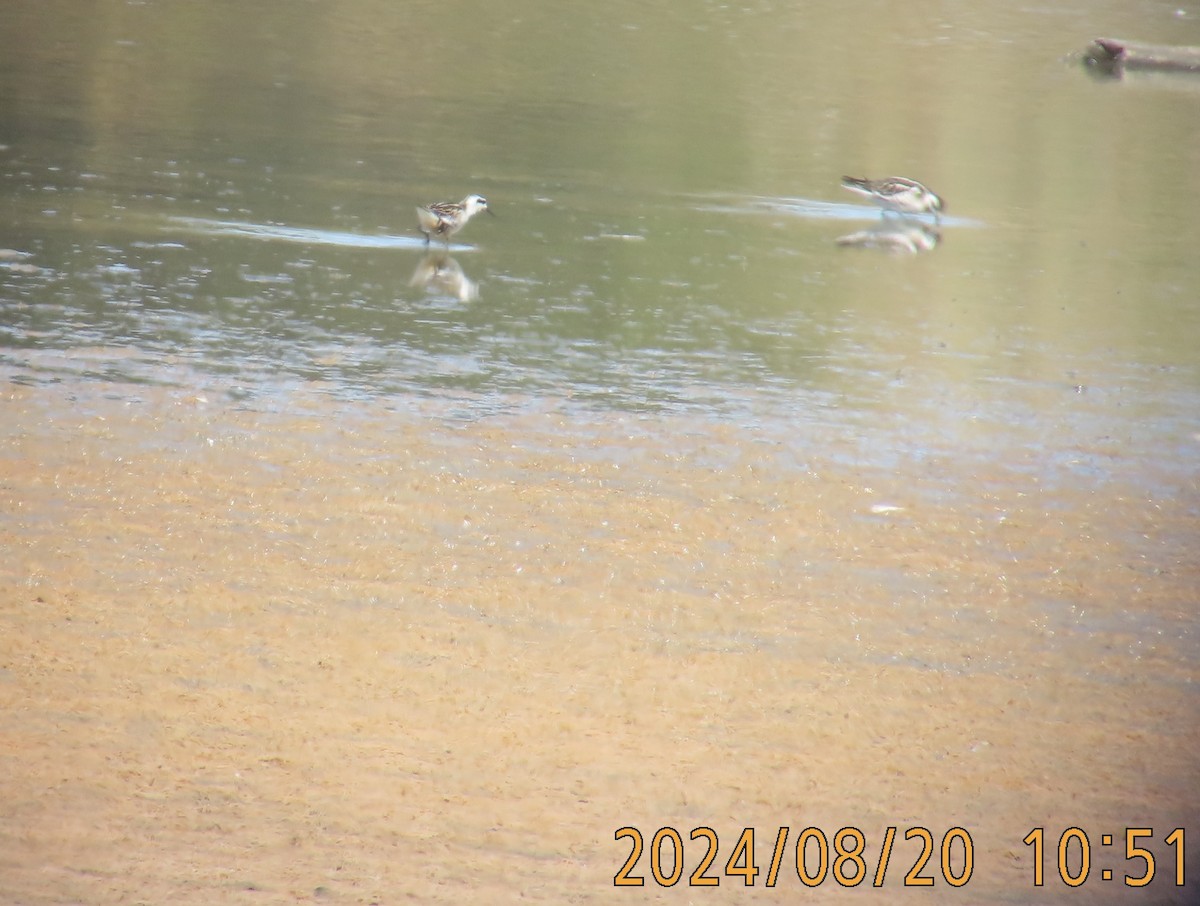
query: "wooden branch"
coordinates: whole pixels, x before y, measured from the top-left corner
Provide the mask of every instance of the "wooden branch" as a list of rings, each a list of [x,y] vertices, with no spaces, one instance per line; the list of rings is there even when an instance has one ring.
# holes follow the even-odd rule
[[[1098,67],[1107,72],[1119,73],[1125,70],[1153,70],[1183,72],[1200,72],[1200,47],[1156,45],[1106,38],[1097,38],[1084,54],[1084,64]]]

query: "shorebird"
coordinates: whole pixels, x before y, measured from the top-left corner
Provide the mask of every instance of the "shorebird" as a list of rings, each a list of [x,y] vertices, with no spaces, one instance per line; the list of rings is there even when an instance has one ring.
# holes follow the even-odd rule
[[[932,213],[936,220],[941,220],[939,216],[944,207],[943,199],[919,182],[902,177],[889,177],[876,180],[844,176],[841,183],[845,188],[866,196],[881,207],[886,212],[894,212],[902,215]]]
[[[432,235],[437,235],[443,238],[448,247],[450,237],[459,232],[474,215],[480,211],[491,213],[486,198],[477,194],[471,194],[459,202],[440,202],[416,207],[420,231],[424,233],[427,246]]]

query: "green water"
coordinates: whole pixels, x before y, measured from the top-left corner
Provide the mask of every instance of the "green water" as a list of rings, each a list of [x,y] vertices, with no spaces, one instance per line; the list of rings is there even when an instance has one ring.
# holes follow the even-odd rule
[[[552,405],[692,413],[798,438],[821,431],[862,433],[862,456],[939,451],[987,457],[1036,446],[1045,459],[1105,470],[1114,446],[1138,468],[1194,462],[1200,394],[1200,223],[1195,204],[1200,176],[1200,80],[1187,77],[1097,80],[1066,58],[1100,33],[1167,43],[1200,43],[1200,17],[1169,6],[1110,2],[1021,10],[998,4],[608,4],[571,7],[542,3],[80,3],[10,2],[0,28],[7,51],[0,65],[0,246],[19,252],[0,262],[0,364],[8,380],[187,384],[244,401],[315,392],[373,399],[403,410],[409,398],[445,400],[454,413]],[[930,184],[949,204],[931,250],[910,255],[837,245],[837,238],[888,224],[839,185],[841,174],[913,176]],[[413,205],[484,193],[498,216],[473,220],[438,267],[461,280],[425,283]]]

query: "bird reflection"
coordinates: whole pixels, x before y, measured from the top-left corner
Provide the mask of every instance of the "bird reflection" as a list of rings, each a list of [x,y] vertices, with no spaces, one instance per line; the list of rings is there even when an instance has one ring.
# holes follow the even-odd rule
[[[465,302],[472,301],[478,298],[478,284],[466,276],[462,268],[456,260],[442,249],[425,253],[414,272],[409,285],[415,287],[421,287],[431,294],[451,296]]]
[[[842,236],[836,239],[837,245],[876,249],[897,255],[913,255],[931,251],[940,243],[941,235],[939,231],[930,225],[902,218],[893,223],[891,218],[878,226]]]

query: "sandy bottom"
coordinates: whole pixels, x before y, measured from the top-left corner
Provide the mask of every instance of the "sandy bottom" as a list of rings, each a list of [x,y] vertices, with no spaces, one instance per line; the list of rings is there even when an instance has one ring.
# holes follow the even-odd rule
[[[826,902],[1196,902],[1195,880],[1177,889],[1172,829],[1200,832],[1200,706],[1197,642],[1200,510],[1194,485],[1155,497],[1136,485],[1041,481],[1028,468],[966,473],[951,460],[883,472],[847,466],[841,457],[796,468],[781,447],[712,426],[614,416],[580,431],[562,414],[455,423],[334,402],[299,413],[257,412],[172,392],[99,386],[7,388],[0,398],[0,901],[7,903],[167,903]],[[1090,834],[1092,871],[1081,893],[1058,880],[1057,842],[1070,825]],[[797,877],[795,843],[805,828],[819,828],[831,852],[823,883],[808,890]],[[954,826],[968,832],[974,858],[965,890],[952,891],[943,875],[942,841]],[[1125,827],[1150,827],[1157,870],[1148,894],[1122,885],[1145,864],[1125,859]],[[849,826],[865,835],[865,883],[850,890],[854,859],[834,864],[835,834]],[[745,828],[754,828],[755,888],[725,869]],[[628,874],[646,879],[642,890],[613,889],[635,840],[622,827],[637,828],[646,846]],[[922,851],[910,828],[927,828],[934,852],[920,873],[934,889],[904,886]],[[1022,839],[1045,827],[1046,887],[1034,888],[1034,849]],[[690,834],[705,826],[718,840],[706,890],[692,880],[711,844]],[[667,826],[684,842],[682,878],[669,890],[673,845],[655,832]],[[898,829],[881,889],[872,887],[887,827]],[[820,878],[821,834],[808,833],[806,873]],[[951,837],[946,870],[964,873],[965,836]],[[773,887],[769,875],[779,829],[788,829]]]

